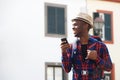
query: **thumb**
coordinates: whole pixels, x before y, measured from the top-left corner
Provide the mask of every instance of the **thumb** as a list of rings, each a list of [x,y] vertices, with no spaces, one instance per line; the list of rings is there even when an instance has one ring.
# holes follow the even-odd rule
[[[90,54],[91,50],[87,50],[87,55],[85,59],[88,59]]]

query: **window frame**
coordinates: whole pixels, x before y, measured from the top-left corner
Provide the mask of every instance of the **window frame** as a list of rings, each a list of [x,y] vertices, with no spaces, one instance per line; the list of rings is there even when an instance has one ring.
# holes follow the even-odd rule
[[[109,80],[115,80],[115,65],[116,64],[112,63],[112,70],[108,72],[106,71],[104,71],[104,78],[109,77]]]
[[[68,74],[64,71],[62,67],[62,63],[58,62],[45,62],[45,80],[47,80],[47,68],[50,67],[61,67],[62,71],[62,79],[64,76],[64,79],[62,80],[68,80]]]
[[[45,3],[45,36],[50,37],[61,37],[59,38],[63,37],[67,37],[67,17],[66,19],[67,15],[67,6],[65,5],[59,4],[49,3]],[[64,30],[65,28],[65,34],[61,35],[62,34],[55,34],[57,33],[53,34],[48,33],[48,28],[47,23],[48,25],[47,19],[48,15],[46,14],[48,13],[47,8],[48,6],[55,7],[64,8],[64,13],[65,19],[64,17],[65,21],[64,19],[65,23],[64,28],[65,26]]]
[[[109,44],[113,44],[114,40],[113,39],[113,12],[111,11],[101,10],[97,10],[98,13],[110,14],[111,16],[111,40],[110,41],[106,40],[103,40],[103,42]],[[104,33],[103,35],[105,35]]]

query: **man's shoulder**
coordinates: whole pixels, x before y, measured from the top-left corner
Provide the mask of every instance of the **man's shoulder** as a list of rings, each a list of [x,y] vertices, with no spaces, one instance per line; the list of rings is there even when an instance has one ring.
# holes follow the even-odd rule
[[[100,42],[96,39],[91,37],[89,38],[89,42],[95,43],[93,42]]]
[[[105,45],[104,42],[100,41],[97,40],[97,39],[90,37],[89,40],[90,43],[96,43],[101,45]]]

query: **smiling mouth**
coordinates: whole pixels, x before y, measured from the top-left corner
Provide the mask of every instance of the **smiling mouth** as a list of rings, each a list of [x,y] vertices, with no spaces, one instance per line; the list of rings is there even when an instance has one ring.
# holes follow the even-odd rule
[[[75,37],[78,37],[78,34],[74,31],[73,33]]]

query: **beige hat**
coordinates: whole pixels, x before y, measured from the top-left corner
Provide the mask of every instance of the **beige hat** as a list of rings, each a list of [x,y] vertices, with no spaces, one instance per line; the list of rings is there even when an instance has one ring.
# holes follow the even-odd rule
[[[93,27],[93,20],[91,16],[85,13],[79,13],[76,18],[72,19],[72,21],[77,20],[81,20],[89,24],[90,24],[91,28]]]

